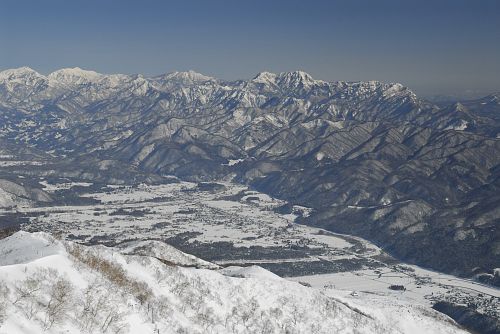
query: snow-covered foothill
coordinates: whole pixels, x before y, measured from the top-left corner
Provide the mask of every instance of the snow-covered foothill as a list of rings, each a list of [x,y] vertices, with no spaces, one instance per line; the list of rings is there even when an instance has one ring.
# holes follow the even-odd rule
[[[341,297],[327,296],[322,291],[280,278],[259,267],[241,268],[234,267],[219,271],[190,268],[164,263],[153,257],[123,254],[114,249],[101,246],[84,246],[58,240],[45,233],[19,232],[0,241],[0,257],[3,261],[0,267],[0,333],[188,333],[414,333],[416,328],[421,333],[465,333],[448,319],[429,309],[424,310],[393,301],[393,306],[402,308],[400,312],[388,314],[384,305],[369,304],[365,307],[353,306]],[[146,249],[154,244],[129,245],[125,250]],[[162,251],[173,251],[175,259],[180,255],[166,246]]]
[[[219,269],[218,265],[205,261],[194,256],[183,252],[163,242],[154,240],[145,240],[143,241],[132,241],[121,244],[118,247],[123,254],[129,254],[153,257],[165,263],[189,267],[212,269]]]

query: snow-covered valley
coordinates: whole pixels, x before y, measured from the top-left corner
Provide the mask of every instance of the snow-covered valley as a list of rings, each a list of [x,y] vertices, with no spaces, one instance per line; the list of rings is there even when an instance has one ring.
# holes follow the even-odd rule
[[[56,195],[60,192],[89,201],[81,205],[21,206],[1,211],[0,215],[15,215],[23,218],[22,229],[31,232],[49,232],[61,239],[85,245],[94,252],[104,252],[110,259],[128,254],[132,256],[151,256],[203,280],[231,280],[227,276],[251,276],[262,288],[246,286],[250,291],[267,296],[277,294],[268,290],[267,280],[272,278],[277,290],[291,292],[285,299],[278,301],[246,294],[241,300],[244,305],[254,297],[258,300],[258,313],[276,307],[287,313],[281,303],[289,299],[308,300],[300,296],[302,292],[344,303],[366,315],[378,324],[359,328],[359,332],[443,333],[459,331],[443,314],[439,316],[431,307],[436,301],[450,301],[461,304],[475,303],[479,311],[497,318],[500,313],[500,290],[474,281],[430,271],[395,260],[376,246],[360,238],[332,233],[324,230],[295,223],[297,217],[311,214],[311,209],[292,205],[232,182],[200,183],[185,182],[172,178],[170,183],[153,185],[140,184],[133,186],[98,184],[40,179],[40,184],[48,194]],[[43,234],[28,234],[23,232],[13,238],[29,239],[31,253],[12,242],[0,249],[2,270],[1,277],[6,277],[11,292],[16,290],[14,280],[24,279],[37,270],[32,267],[52,267],[54,261],[74,266],[76,261],[67,250],[68,242],[42,241],[51,238]],[[133,324],[131,333],[147,331],[174,332],[182,327],[195,328],[199,332],[266,332],[262,328],[234,325],[226,327],[229,314],[208,309],[216,325],[198,324],[193,319],[206,316],[194,313],[186,320],[186,307],[178,300],[179,314],[178,323],[147,320],[147,312],[137,305],[124,311],[128,318],[123,322]],[[327,324],[314,318],[319,310],[311,310],[311,314],[299,321],[284,317],[282,322],[274,322],[268,332],[313,333],[331,333],[329,329],[343,327],[333,322]],[[233,297],[212,296],[220,287],[208,286],[205,303],[215,309],[214,300],[236,307]],[[29,322],[33,333],[44,325],[40,315],[37,321]],[[80,288],[89,284],[88,277],[76,282]],[[16,317],[23,316],[13,303],[11,310]],[[154,268],[161,265],[153,260],[143,260],[146,267],[154,262]],[[163,290],[155,285],[150,289],[161,296]],[[14,318],[7,316],[6,326],[13,326]],[[355,332],[359,327],[347,327],[346,332]],[[130,306],[126,298],[116,302]],[[182,255],[176,248],[195,256]],[[123,265],[131,260],[122,260],[118,262]],[[150,267],[137,272],[153,271]],[[451,327],[442,330],[444,323]],[[82,273],[74,273],[79,278]]]

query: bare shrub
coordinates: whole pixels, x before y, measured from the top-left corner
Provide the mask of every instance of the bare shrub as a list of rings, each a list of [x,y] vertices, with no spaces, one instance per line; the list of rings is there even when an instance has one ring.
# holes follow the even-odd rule
[[[130,293],[142,304],[150,300],[153,295],[152,292],[146,283],[137,281],[132,279],[127,276],[125,270],[118,264],[105,259],[101,255],[84,250],[80,245],[73,245],[67,247],[69,253],[80,262],[84,264],[92,270],[96,271],[103,275],[106,279]]]
[[[145,282],[136,281],[128,279],[124,283],[124,285],[133,296],[143,305],[147,302],[150,301],[153,296],[153,292]]]
[[[63,240],[64,235],[62,231],[58,230],[56,232],[55,230],[52,234],[53,239],[52,243],[53,243],[57,240],[59,241]]]

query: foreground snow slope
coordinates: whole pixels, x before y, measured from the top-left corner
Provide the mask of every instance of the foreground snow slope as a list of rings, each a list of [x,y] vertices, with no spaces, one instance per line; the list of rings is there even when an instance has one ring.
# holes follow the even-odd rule
[[[285,280],[259,267],[233,267],[217,270],[205,262],[197,260],[173,248],[143,241],[136,245],[128,244],[120,250],[100,246],[88,247],[57,240],[45,233],[19,232],[0,241],[0,333],[163,333],[462,333],[463,331],[445,317],[433,311],[400,303],[369,303],[364,307],[353,307],[345,299],[324,295],[321,291]],[[215,269],[195,269],[191,265]],[[145,256],[148,250],[152,252],[150,256]]]

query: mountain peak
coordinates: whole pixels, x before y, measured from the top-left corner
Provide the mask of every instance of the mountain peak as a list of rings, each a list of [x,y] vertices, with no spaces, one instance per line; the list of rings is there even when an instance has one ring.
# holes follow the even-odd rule
[[[0,72],[0,79],[7,79],[23,77],[27,76],[31,76],[44,77],[41,74],[29,67],[25,66],[17,68],[4,70],[5,71]]]
[[[258,73],[252,80],[252,81],[257,82],[264,82],[273,81],[276,79],[277,75],[275,73],[267,72],[269,71],[265,71]]]
[[[303,79],[304,80],[314,80],[311,75],[304,71],[300,70],[295,70],[297,71],[283,72],[279,75],[285,76]]]
[[[104,75],[101,74],[94,71],[84,70],[78,67],[72,68],[66,68],[58,70],[49,74],[48,78],[53,80],[67,84],[82,84],[90,82],[94,82],[102,79]]]
[[[166,80],[178,80],[182,82],[201,82],[214,80],[214,78],[202,74],[192,70],[188,70],[190,71],[177,71],[169,73],[161,77]]]
[[[283,72],[277,75],[277,83],[282,86],[289,88],[309,88],[318,82],[312,76],[307,73],[303,71],[298,70],[298,71],[287,72]]]

